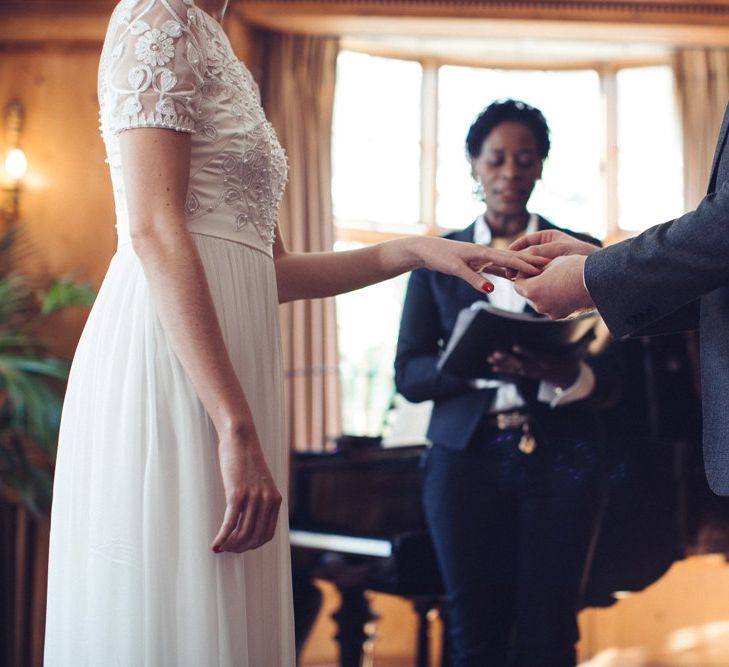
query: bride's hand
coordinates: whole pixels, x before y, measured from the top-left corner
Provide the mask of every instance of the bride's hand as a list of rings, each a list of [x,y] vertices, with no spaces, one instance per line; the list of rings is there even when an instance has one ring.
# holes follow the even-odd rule
[[[413,240],[417,243],[415,249],[419,266],[443,273],[460,277],[476,289],[489,292],[493,290],[493,284],[483,278],[482,273],[511,278],[516,274],[530,276],[538,275],[543,267],[548,263],[547,259],[525,252],[514,252],[510,250],[499,250],[471,243],[432,237],[420,237]]]
[[[246,435],[238,434],[222,438],[219,443],[219,459],[226,500],[226,508],[222,525],[212,544],[212,550],[217,553],[224,551],[241,552],[259,547],[273,538],[277,522],[282,499],[264,458],[255,430],[251,428]]]

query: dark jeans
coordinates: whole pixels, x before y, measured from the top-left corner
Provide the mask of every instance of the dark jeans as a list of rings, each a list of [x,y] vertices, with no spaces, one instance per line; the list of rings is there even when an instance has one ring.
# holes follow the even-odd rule
[[[576,663],[575,644],[579,637],[576,620],[580,584],[603,488],[600,443],[568,439],[540,440],[536,452],[527,456],[518,450],[519,431],[485,431],[463,452],[436,445],[427,452],[424,464],[424,505],[449,599],[448,615],[454,667],[500,667],[508,664],[520,667],[571,667]]]

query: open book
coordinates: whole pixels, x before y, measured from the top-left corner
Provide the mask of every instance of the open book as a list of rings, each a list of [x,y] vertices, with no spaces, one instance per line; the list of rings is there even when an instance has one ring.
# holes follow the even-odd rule
[[[594,335],[594,328],[599,318],[596,311],[589,311],[567,319],[553,320],[545,316],[502,310],[485,301],[477,301],[470,307],[460,311],[454,329],[438,365],[440,372],[467,378],[496,378],[486,358],[495,350],[510,351],[515,344],[527,349],[560,354],[582,356]]]

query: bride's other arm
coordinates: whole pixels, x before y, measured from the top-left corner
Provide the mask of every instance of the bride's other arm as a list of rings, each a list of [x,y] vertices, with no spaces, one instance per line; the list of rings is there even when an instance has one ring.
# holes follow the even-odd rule
[[[459,277],[476,289],[491,292],[494,284],[482,277],[481,272],[504,276],[519,272],[528,275],[536,275],[548,260],[525,253],[515,253],[462,242],[433,237],[420,236],[397,239],[350,251],[301,253],[289,252],[277,227],[274,252],[279,298],[281,303],[299,299],[328,297],[361,288],[418,268],[425,268]]]
[[[141,262],[156,310],[171,346],[192,382],[200,399],[211,418],[219,438],[219,457],[227,505],[222,524],[211,546],[214,551],[242,551],[259,546],[272,538],[282,500],[265,462],[247,400],[229,359],[200,257],[185,224],[184,209],[190,165],[190,135],[165,129],[144,128],[121,132],[119,136],[133,247]]]

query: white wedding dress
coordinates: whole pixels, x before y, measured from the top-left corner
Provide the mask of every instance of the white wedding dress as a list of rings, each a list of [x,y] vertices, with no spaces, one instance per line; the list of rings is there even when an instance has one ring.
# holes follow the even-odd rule
[[[113,13],[102,54],[99,75],[101,129],[107,150],[116,206],[119,243],[78,346],[69,381],[62,420],[52,515],[45,662],[49,667],[214,667],[289,667],[295,664],[286,506],[282,507],[276,537],[264,547],[244,554],[213,554],[209,548],[222,520],[225,505],[214,429],[160,324],[140,262],[131,246],[117,134],[147,126],[192,133],[192,157],[186,209],[187,223],[203,263],[229,355],[247,396],[266,457],[279,489],[286,495],[287,463],[282,424],[282,387],[276,287],[272,250],[277,209],[286,181],[286,158],[260,106],[257,89],[248,71],[238,62],[220,25],[190,0],[122,0]]]

